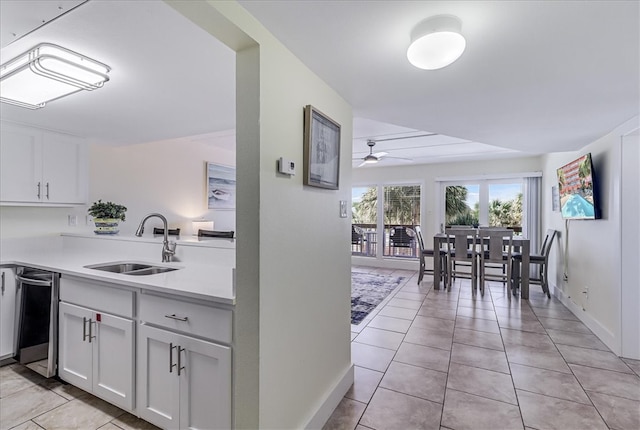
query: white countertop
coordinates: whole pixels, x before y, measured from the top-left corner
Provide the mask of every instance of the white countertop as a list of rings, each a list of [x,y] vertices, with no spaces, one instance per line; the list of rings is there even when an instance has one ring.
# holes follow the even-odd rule
[[[121,252],[115,252],[110,248],[106,250],[90,246],[80,248],[76,246],[71,249],[49,249],[40,251],[26,250],[15,252],[8,259],[3,258],[0,262],[1,266],[26,266],[61,273],[63,277],[66,275],[79,277],[91,280],[112,283],[134,288],[171,294],[175,294],[200,300],[235,305],[235,289],[234,268],[228,265],[217,265],[213,263],[192,262],[184,261],[165,263],[159,262],[159,249],[158,259],[140,258],[129,258]],[[114,273],[93,269],[89,269],[83,266],[122,261],[133,262],[178,268],[179,270],[150,275],[138,276]]]

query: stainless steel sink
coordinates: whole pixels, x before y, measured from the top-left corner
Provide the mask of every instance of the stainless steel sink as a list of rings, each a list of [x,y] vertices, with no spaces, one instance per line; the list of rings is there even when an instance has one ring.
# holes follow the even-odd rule
[[[138,276],[150,275],[168,272],[178,270],[178,268],[150,265],[150,264],[131,262],[116,262],[114,263],[107,263],[83,266],[86,268],[122,274]]]

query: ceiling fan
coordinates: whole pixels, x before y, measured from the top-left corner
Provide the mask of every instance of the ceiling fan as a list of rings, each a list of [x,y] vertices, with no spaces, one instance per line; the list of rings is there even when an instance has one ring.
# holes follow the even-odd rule
[[[425,134],[410,136],[405,136],[392,138],[380,139],[376,140],[370,139],[367,140],[367,145],[369,148],[369,154],[362,158],[362,163],[356,167],[361,167],[368,164],[374,164],[386,158],[389,159],[395,159],[404,161],[408,162],[412,162],[412,160],[408,158],[388,156],[388,152],[381,152],[373,153],[373,148],[378,141],[386,141],[408,139],[422,137],[426,137],[436,135],[436,133],[429,133]]]

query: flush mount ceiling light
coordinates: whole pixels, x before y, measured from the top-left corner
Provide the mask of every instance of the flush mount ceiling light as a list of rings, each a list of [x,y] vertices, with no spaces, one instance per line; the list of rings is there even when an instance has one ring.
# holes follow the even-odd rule
[[[111,69],[106,65],[83,55],[59,46],[47,43],[41,43],[28,51],[0,65],[0,101],[6,103],[30,109],[38,109],[44,107],[46,103],[77,92],[83,90],[91,91],[102,87],[110,79],[107,75]]]
[[[461,29],[462,23],[460,19],[451,15],[439,15],[427,19],[418,24],[411,33],[411,43],[407,52],[407,57],[411,64],[421,69],[432,70],[440,69],[449,65],[458,59],[462,54],[467,43],[461,33]]]

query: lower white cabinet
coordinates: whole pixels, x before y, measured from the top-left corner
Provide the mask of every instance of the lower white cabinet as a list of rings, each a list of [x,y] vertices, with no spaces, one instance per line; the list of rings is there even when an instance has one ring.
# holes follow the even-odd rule
[[[59,308],[59,361],[58,366],[60,378],[78,387],[94,394],[120,407],[131,411],[134,407],[134,321],[72,304],[61,302]]]
[[[0,358],[5,358],[14,355],[14,336],[15,318],[16,296],[16,284],[13,269],[8,268],[0,269],[1,280],[0,289]]]
[[[138,328],[138,338],[137,411],[140,417],[165,429],[231,429],[231,348],[170,331],[141,324]]]

